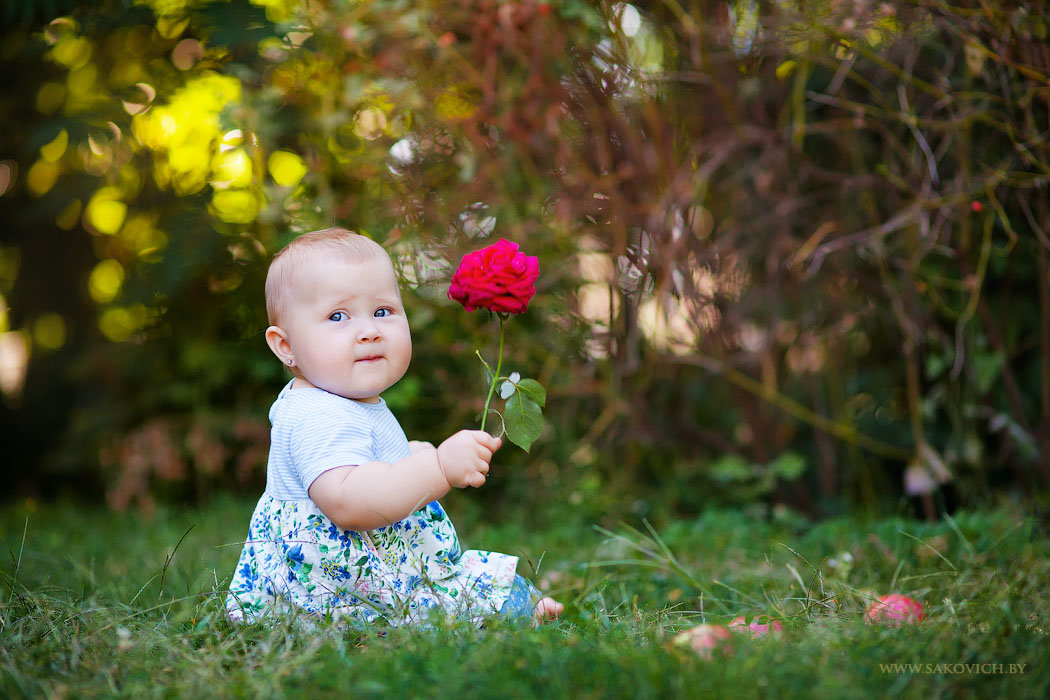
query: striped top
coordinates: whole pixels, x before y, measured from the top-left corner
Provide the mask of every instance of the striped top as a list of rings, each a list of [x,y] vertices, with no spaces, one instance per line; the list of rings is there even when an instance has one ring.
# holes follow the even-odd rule
[[[271,424],[271,443],[267,468],[266,494],[276,499],[302,501],[309,500],[308,490],[313,481],[324,472],[337,467],[359,465],[374,461],[395,462],[409,455],[410,449],[404,432],[382,398],[376,403],[365,403],[349,399],[315,388],[303,388],[292,390],[290,381],[281,391],[268,413]]]

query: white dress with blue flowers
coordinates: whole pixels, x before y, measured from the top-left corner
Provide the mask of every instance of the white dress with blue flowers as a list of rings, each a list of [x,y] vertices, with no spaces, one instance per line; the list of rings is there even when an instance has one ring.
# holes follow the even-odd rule
[[[338,528],[307,496],[310,483],[327,469],[376,461],[395,462],[410,454],[407,438],[385,403],[365,404],[312,388],[291,390],[288,384],[270,410],[272,428],[266,490],[252,515],[248,535],[230,585],[227,609],[232,620],[254,621],[271,614],[299,611],[368,624],[382,620],[394,625],[425,620],[434,609],[477,621],[500,610],[514,585],[517,557],[495,552],[461,549],[455,529],[439,502],[432,502],[395,524],[362,533]]]

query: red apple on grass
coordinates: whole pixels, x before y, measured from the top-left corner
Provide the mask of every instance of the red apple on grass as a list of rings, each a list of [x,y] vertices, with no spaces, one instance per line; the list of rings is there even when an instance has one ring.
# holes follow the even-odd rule
[[[880,623],[897,626],[907,623],[911,624],[923,622],[925,618],[924,608],[918,601],[900,594],[889,594],[881,597],[871,605],[866,614],[866,621],[874,623]]]
[[[731,634],[725,626],[703,624],[684,631],[675,636],[673,643],[678,646],[689,647],[702,658],[711,659],[716,652],[720,655],[726,656],[733,652],[733,648],[730,642]]]
[[[750,624],[746,623],[746,617],[740,616],[731,621],[728,626],[730,630],[741,632],[747,632],[753,637],[760,637],[770,634],[783,632],[783,625],[779,620],[763,616],[753,618]],[[759,622],[762,618],[766,622]]]

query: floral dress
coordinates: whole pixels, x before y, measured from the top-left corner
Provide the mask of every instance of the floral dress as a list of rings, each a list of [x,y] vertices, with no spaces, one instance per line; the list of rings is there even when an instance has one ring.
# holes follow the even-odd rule
[[[309,499],[285,499],[272,497],[269,486],[253,512],[246,540],[230,584],[227,612],[234,621],[254,621],[271,614],[299,611],[366,624],[383,621],[393,625],[423,621],[435,610],[480,622],[486,616],[499,612],[514,587],[517,557],[495,552],[474,550],[462,551],[455,528],[440,504],[435,500],[397,523],[362,533],[339,528]],[[395,452],[404,454],[409,447],[401,432]],[[274,449],[280,449],[275,429],[269,469],[273,469]]]

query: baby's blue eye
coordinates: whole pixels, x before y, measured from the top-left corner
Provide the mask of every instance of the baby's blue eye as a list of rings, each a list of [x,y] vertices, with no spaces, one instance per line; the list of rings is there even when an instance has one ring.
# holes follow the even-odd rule
[[[383,308],[375,310],[374,317],[380,318],[388,316],[391,313],[389,309]]]
[[[347,319],[348,317],[344,312],[340,311],[336,311],[329,316],[329,320],[335,321],[337,322],[342,321]]]

